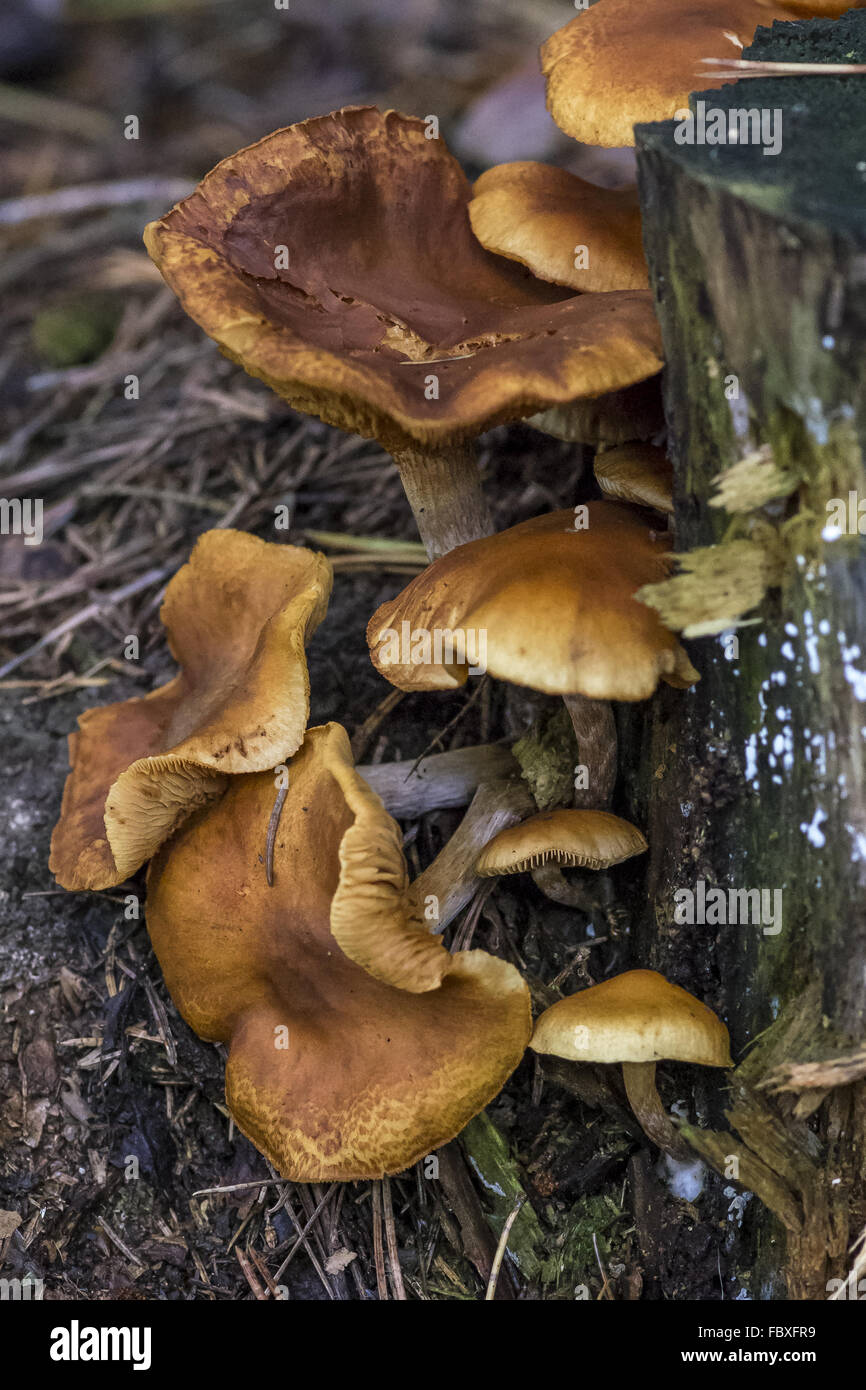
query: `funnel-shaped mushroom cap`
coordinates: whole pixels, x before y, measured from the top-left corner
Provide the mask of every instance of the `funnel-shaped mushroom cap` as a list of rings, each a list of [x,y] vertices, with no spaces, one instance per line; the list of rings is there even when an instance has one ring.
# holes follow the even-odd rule
[[[527,266],[536,277],[584,292],[603,292],[648,288],[648,274],[642,246],[640,209],[635,187],[614,190],[594,185],[563,169],[541,163],[529,161],[494,166],[477,180],[469,210],[473,232],[487,249]]]
[[[309,712],[309,686],[304,645],[324,616],[333,578],[326,557],[303,548],[268,543],[240,531],[213,530],[199,537],[190,559],[168,585],[161,613],[172,653],[182,674],[147,696],[85,711],[69,741],[71,771],[65,785],[60,817],[52,838],[50,868],[64,888],[99,889],[120,883],[141,866],[189,813],[221,793],[228,774],[269,769],[296,750],[303,738]]]
[[[611,498],[636,505],[650,507],[667,514],[673,514],[674,509],[672,496],[673,470],[664,450],[649,444],[631,442],[607,450],[596,455],[594,462],[594,473],[601,490]]]
[[[601,871],[647,850],[647,843],[641,832],[627,821],[610,813],[596,810],[560,809],[535,815],[523,822],[499,832],[485,847],[476,866],[480,877],[521,873],[551,862],[563,867],[581,867]]]
[[[484,250],[471,231],[467,207],[472,191],[459,165],[424,121],[366,107],[350,108],[278,131],[217,165],[193,195],[145,230],[147,249],[190,316],[236,361],[294,405],[346,430],[377,438],[392,450],[414,441],[442,444],[472,438],[489,427],[579,397],[600,395],[646,378],[661,366],[661,345],[649,292],[630,291],[597,298],[575,296]]]
[[[530,1046],[537,1052],[576,1061],[610,1063],[642,1063],[667,1059],[720,1067],[731,1066],[728,1029],[709,1008],[686,991],[652,970],[632,970],[560,1000],[538,1018]]]
[[[757,27],[795,18],[790,11],[754,0],[633,0],[599,0],[551,36],[541,49],[543,71],[547,79],[547,105],[555,121],[568,135],[591,145],[616,146],[634,145],[634,124],[672,119],[678,110],[688,110],[690,93],[719,87],[719,77],[701,67],[704,58],[736,59],[751,41]]]
[[[611,502],[596,501],[579,510],[586,527],[575,531],[576,515],[570,509],[551,513],[454,549],[417,576],[397,598],[381,606],[368,624],[367,637],[374,665],[393,684],[402,689],[451,689],[466,682],[470,668],[551,694],[579,693],[595,699],[640,700],[652,694],[661,678],[683,689],[699,678],[681,646],[650,609],[632,598],[648,573],[664,577],[670,572],[669,538],[652,531],[633,510]]]
[[[226,1098],[237,1124],[285,1177],[298,1181],[355,1180],[399,1171],[450,1139],[496,1094],[521,1059],[531,1029],[527,988],[514,967],[480,950],[447,955],[440,986],[419,994],[385,984],[346,956],[330,931],[331,904],[340,882],[340,845],[357,820],[343,792],[356,778],[345,731],[334,724],[310,730],[289,771],[289,785],[275,838],[273,887],[268,887],[263,859],[275,790],[270,773],[232,779],[224,798],[186,823],[150,866],[147,925],[171,995],[188,1023],[203,1037],[227,1043]],[[375,913],[381,904],[383,934],[394,937],[395,902],[379,896],[376,849],[371,849],[369,891],[355,884],[358,913]],[[392,898],[406,898],[405,883],[394,884]]]

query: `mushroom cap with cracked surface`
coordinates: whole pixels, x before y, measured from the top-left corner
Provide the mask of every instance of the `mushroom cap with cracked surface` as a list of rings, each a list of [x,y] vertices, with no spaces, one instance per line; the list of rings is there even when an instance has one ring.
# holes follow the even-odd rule
[[[146,248],[187,312],[224,352],[293,405],[347,431],[377,438],[392,451],[416,442],[430,446],[467,441],[491,426],[579,398],[599,396],[652,376],[662,364],[661,341],[648,289],[584,297],[534,277],[525,269],[484,249],[473,234],[468,217],[471,186],[441,138],[428,139],[424,120],[356,106],[279,130],[221,162],[203,179],[194,193],[145,229]]]

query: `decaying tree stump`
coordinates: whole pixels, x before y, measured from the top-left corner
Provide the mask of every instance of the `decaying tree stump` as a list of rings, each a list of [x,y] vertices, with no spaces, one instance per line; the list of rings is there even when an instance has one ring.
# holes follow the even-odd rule
[[[703,678],[693,693],[659,696],[648,730],[645,712],[622,717],[628,810],[651,842],[648,889],[637,932],[640,958],[705,998],[730,1024],[737,1066],[717,1129],[686,1133],[718,1171],[758,1194],[766,1209],[750,1249],[744,1237],[739,1273],[754,1297],[825,1298],[850,1268],[848,1249],[866,1223],[866,484],[863,464],[866,406],[866,77],[748,80],[701,96],[708,108],[782,109],[783,150],[767,156],[760,145],[678,145],[675,122],[639,128],[638,161],[645,243],[666,349],[665,404],[676,477],[676,549],[682,551],[739,541],[726,577],[732,610],[757,585],[742,624],[695,641],[689,651]],[[836,23],[817,21],[762,31],[747,57],[866,63],[866,12],[854,11]],[[680,889],[698,894],[724,888],[725,912],[690,924]],[[684,598],[699,623],[712,581],[700,572]],[[749,475],[729,475],[722,507],[712,505],[717,475],[752,454]],[[756,898],[731,905],[729,889],[768,889],[760,922]],[[854,533],[847,534],[834,499],[844,500]]]

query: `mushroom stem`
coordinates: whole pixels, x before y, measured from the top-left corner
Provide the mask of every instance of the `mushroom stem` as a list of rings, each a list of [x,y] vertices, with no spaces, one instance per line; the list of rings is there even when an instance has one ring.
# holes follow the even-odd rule
[[[358,766],[356,770],[380,797],[390,815],[398,819],[413,819],[430,811],[467,806],[480,784],[517,773],[517,765],[509,748],[499,743],[469,746],[432,755],[419,762],[412,760]]]
[[[622,1069],[626,1093],[632,1109],[647,1137],[661,1149],[680,1161],[693,1159],[694,1155],[677,1130],[662,1104],[655,1082],[656,1062],[623,1062]]]
[[[597,908],[598,904],[593,901],[592,895],[585,884],[577,881],[569,882],[565,877],[560,867],[555,862],[548,862],[531,869],[532,877],[536,885],[545,896],[556,902],[579,910],[589,915]]]
[[[431,895],[438,900],[438,918],[431,926],[440,933],[468,903],[483,880],[475,871],[481,849],[501,830],[524,819],[535,807],[526,785],[519,780],[502,779],[479,786],[460,824],[446,845],[412,885],[413,896],[421,904]]]
[[[617,772],[617,732],[611,704],[607,701],[591,699],[578,693],[563,695],[563,701],[570,715],[577,743],[581,764],[587,768],[587,787],[575,790],[573,804],[576,808],[603,809],[609,805],[612,798]]]
[[[404,489],[430,560],[435,560],[457,546],[493,533],[494,523],[481,483],[474,444],[454,444],[429,447],[413,443],[393,450],[392,456],[399,469]]]

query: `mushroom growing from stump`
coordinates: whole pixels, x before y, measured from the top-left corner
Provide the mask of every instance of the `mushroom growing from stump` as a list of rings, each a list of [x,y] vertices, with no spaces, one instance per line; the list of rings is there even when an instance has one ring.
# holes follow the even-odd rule
[[[585,293],[648,288],[648,274],[642,246],[640,210],[635,186],[614,190],[594,185],[563,169],[531,160],[495,166],[483,173],[474,186],[469,212],[474,233],[487,249],[525,265],[536,277]],[[664,425],[659,376],[600,396],[551,407],[527,419],[532,427],[562,440],[590,445],[613,445],[654,436]]]
[[[374,665],[392,684],[403,690],[447,690],[462,686],[481,658],[490,675],[549,694],[562,695],[571,715],[582,764],[588,768],[588,800],[600,810],[609,802],[616,775],[616,730],[609,700],[637,701],[652,696],[660,680],[683,689],[699,679],[683,648],[650,609],[633,598],[648,576],[666,577],[671,570],[670,538],[655,531],[631,508],[605,501],[593,501],[580,510],[581,529],[575,530],[576,512],[566,510],[547,514],[457,548],[422,571],[396,598],[380,606],[368,625],[367,639]]]
[[[592,399],[576,400],[567,405],[550,408],[528,418],[525,423],[542,433],[563,441],[604,448],[621,445],[637,440],[648,440],[662,433],[665,427],[660,374],[632,386]]]
[[[153,860],[148,879],[147,926],[169,990],[183,1017],[201,1037],[227,1044],[226,1097],[233,1119],[282,1176],[292,1181],[323,1182],[378,1178],[404,1169],[455,1136],[495,1095],[521,1060],[531,1029],[528,990],[515,967],[479,949],[450,954],[433,935],[408,880],[399,829],[354,769],[345,730],[333,724],[309,730],[289,769],[289,783],[275,839],[273,887],[268,887],[263,860],[266,833],[274,797],[274,778],[267,773],[232,779],[224,797],[189,820]]]
[[[662,364],[661,343],[648,289],[582,296],[533,277],[524,269],[483,249],[469,224],[470,185],[457,162],[423,120],[359,106],[280,130],[217,165],[191,196],[145,230],[146,248],[187,312],[225,353],[293,405],[345,430],[376,438],[392,453],[430,557],[493,530],[471,443],[489,427],[572,401],[622,389],[657,373]]]
[[[148,695],[85,711],[69,741],[71,769],[64,791],[60,817],[52,835],[50,869],[67,889],[103,889],[120,883],[138,869],[192,811],[221,794],[229,775],[271,768],[299,748],[310,711],[305,645],[326,613],[333,575],[326,557],[304,548],[267,543],[239,530],[212,530],[200,536],[189,560],[168,583],[160,615],[181,674]]]
[[[634,124],[672,119],[680,111],[689,110],[689,93],[717,88],[720,80],[710,68],[701,68],[702,59],[738,59],[759,26],[796,19],[790,10],[758,0],[654,0],[650,3],[637,3],[633,0],[599,0],[551,36],[541,47],[542,68],[547,81],[547,106],[555,122],[567,134],[587,144],[618,147],[634,145]]]
[[[603,493],[609,498],[634,505],[648,507],[672,517],[674,510],[672,491],[673,485],[673,469],[663,449],[646,443],[631,442],[596,453],[593,465],[595,477]]]
[[[562,999],[545,1011],[536,1022],[530,1045],[535,1052],[578,1062],[621,1063],[626,1092],[635,1115],[648,1137],[667,1153],[680,1160],[694,1157],[663,1106],[655,1084],[656,1061],[667,1059],[714,1067],[731,1067],[728,1030],[711,1009],[683,989],[652,970],[631,970]]]
[[[648,273],[642,246],[640,211],[636,187],[612,189],[592,184],[563,169],[531,160],[495,166],[483,173],[476,183],[468,210],[473,231],[486,249],[525,265],[536,277],[585,293],[648,288]],[[586,256],[577,253],[584,247]]]
[[[485,877],[530,872],[537,886],[550,899],[591,913],[595,906],[584,884],[566,881],[561,869],[568,867],[602,871],[647,850],[647,843],[641,832],[627,821],[610,813],[598,810],[561,809],[537,814],[515,826],[504,829],[485,846],[477,865],[479,875]]]

